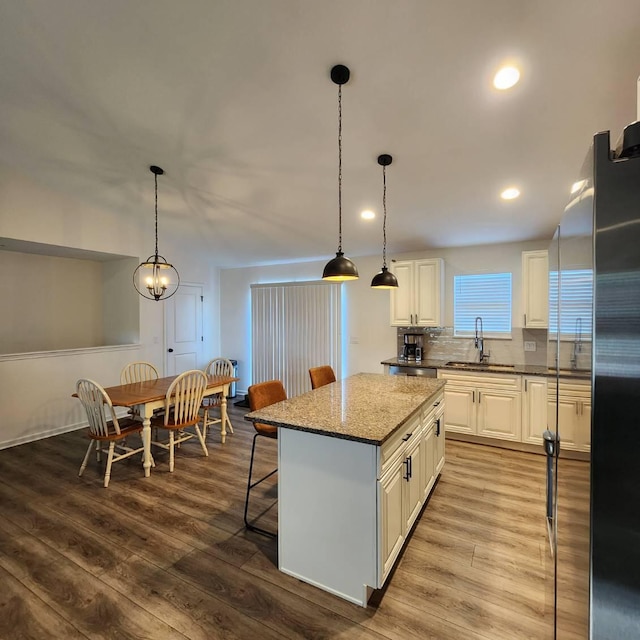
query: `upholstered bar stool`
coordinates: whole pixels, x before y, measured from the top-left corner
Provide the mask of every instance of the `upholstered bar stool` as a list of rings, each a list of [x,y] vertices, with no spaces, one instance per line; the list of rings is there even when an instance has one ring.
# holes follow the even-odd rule
[[[309,370],[312,389],[315,389],[325,385],[336,381],[336,377],[332,367],[327,365],[311,368]]]
[[[257,481],[252,482],[252,474],[255,454],[256,440],[260,436],[276,440],[278,436],[277,427],[260,423],[254,423],[255,433],[253,440],[246,496],[244,514],[245,528],[270,537],[276,537],[277,533],[266,530],[257,526],[248,520],[248,513],[250,493],[252,489],[277,472],[277,468],[272,471]],[[286,392],[281,381],[277,380],[272,380],[253,385],[248,388],[248,399],[251,410],[254,411],[287,399]]]

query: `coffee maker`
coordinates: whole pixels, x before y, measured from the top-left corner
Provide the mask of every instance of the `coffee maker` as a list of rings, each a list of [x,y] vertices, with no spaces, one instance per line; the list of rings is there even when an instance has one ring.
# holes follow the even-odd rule
[[[399,359],[409,362],[420,362],[422,359],[422,353],[423,349],[422,346],[423,334],[419,333],[406,333],[403,337],[403,347]]]

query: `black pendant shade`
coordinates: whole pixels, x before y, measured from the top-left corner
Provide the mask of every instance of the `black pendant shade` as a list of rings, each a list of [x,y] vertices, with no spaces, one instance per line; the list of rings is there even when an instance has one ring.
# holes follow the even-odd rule
[[[359,275],[355,264],[340,251],[338,251],[335,258],[331,260],[325,265],[322,278],[325,280],[336,281],[345,281],[358,279]]]
[[[385,265],[378,274],[376,274],[372,280],[371,287],[381,289],[390,289],[398,287],[398,283],[396,277],[393,273],[389,272],[387,267]]]
[[[180,279],[178,272],[165,258],[158,253],[158,228],[157,181],[158,175],[164,175],[163,169],[152,164],[149,169],[154,174],[155,180],[155,254],[151,255],[137,267],[133,275],[134,288],[142,297],[156,301],[167,299],[176,293],[179,287]]]
[[[398,287],[398,283],[394,274],[388,271],[386,263],[386,167],[392,163],[392,156],[387,154],[383,154],[378,157],[378,162],[383,168],[383,209],[384,213],[383,218],[383,265],[381,271],[375,275],[371,283],[371,288],[382,289],[392,289]]]
[[[345,257],[342,251],[342,85],[348,82],[350,75],[350,70],[345,65],[335,65],[331,70],[331,80],[338,85],[338,201],[339,227],[339,235],[338,250],[336,253],[336,257],[332,259],[325,265],[322,278],[326,280],[339,282],[358,279],[359,275],[356,266],[349,258]]]

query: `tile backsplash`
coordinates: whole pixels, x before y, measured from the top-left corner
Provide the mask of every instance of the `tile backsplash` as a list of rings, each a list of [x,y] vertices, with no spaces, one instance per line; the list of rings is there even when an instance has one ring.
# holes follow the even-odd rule
[[[519,328],[513,328],[512,339],[498,339],[484,338],[484,351],[490,353],[489,362],[497,364],[519,364],[547,366],[547,330],[541,329],[534,330]],[[402,327],[397,330],[397,355],[401,353],[405,333],[423,333],[423,358],[428,359],[463,361],[478,361],[478,352],[474,346],[474,338],[459,338],[453,336],[453,327],[430,328],[426,327]],[[591,359],[591,342],[583,342],[577,352],[577,368],[589,368]],[[574,348],[573,342],[561,342],[561,350],[560,359],[562,368],[571,368],[571,361]],[[524,351],[524,342],[535,342],[536,351]]]

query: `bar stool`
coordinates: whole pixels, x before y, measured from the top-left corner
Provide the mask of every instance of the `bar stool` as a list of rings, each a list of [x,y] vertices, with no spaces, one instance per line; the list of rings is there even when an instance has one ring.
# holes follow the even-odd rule
[[[309,369],[309,374],[310,376],[312,389],[315,389],[325,385],[336,381],[336,377],[332,367],[328,365],[316,367]]]
[[[253,440],[246,496],[244,512],[244,522],[246,528],[269,537],[276,537],[278,534],[261,528],[248,520],[248,513],[250,493],[253,488],[277,472],[277,468],[272,471],[257,481],[252,482],[252,473],[254,461],[256,442],[258,435],[275,440],[278,436],[278,430],[275,426],[259,423],[254,423],[255,433]],[[281,381],[277,380],[272,380],[249,386],[247,394],[250,407],[252,411],[257,410],[287,399],[285,390]]]

